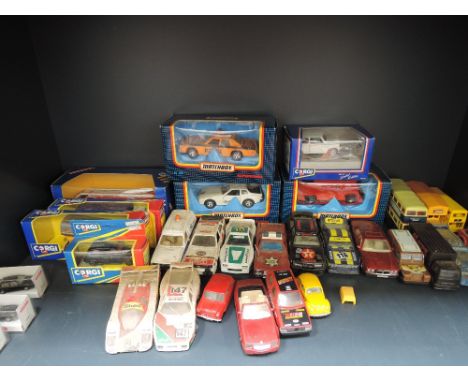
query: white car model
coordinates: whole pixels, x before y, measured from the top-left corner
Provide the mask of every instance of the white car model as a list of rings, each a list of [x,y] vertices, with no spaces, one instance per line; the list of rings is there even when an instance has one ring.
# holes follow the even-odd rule
[[[192,263],[178,263],[172,265],[163,277],[160,287],[160,299],[158,308],[154,318],[154,337],[157,351],[181,351],[188,350],[196,334],[196,304],[200,289],[200,278]]]
[[[173,210],[162,230],[161,236],[151,258],[151,264],[159,264],[162,266],[167,266],[172,263],[182,261],[186,248],[188,244],[194,227],[196,223],[196,217],[193,212],[186,210]]]
[[[331,138],[326,134],[319,131],[312,131],[308,132],[304,131],[301,143],[301,150],[304,155],[329,155],[333,157],[337,155],[342,155],[349,154],[354,151],[362,148],[364,143],[364,138],[360,137],[348,137],[344,136],[340,138],[336,137]]]
[[[189,245],[186,252],[183,262],[192,262],[200,275],[207,275],[214,274],[217,269],[219,254],[221,246],[224,240],[225,230],[225,221],[224,217],[218,216],[201,217],[195,228]]]
[[[229,204],[233,199],[237,199],[244,207],[249,208],[253,207],[257,203],[264,201],[264,193],[261,185],[257,184],[227,184],[225,185],[205,187],[198,195],[198,202],[210,210],[218,206],[224,206]]]
[[[226,238],[225,243],[221,249],[220,253],[221,271],[225,273],[240,274],[248,274],[254,259],[254,254],[253,241],[255,236],[256,228],[255,221],[252,219],[231,219],[228,224],[226,230]]]

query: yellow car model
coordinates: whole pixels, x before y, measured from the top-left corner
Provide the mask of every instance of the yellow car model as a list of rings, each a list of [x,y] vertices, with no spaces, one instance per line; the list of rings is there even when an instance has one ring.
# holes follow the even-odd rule
[[[303,294],[309,316],[314,317],[323,317],[327,316],[331,314],[331,306],[329,300],[325,296],[321,283],[317,275],[310,273],[302,273],[298,278],[301,290]]]

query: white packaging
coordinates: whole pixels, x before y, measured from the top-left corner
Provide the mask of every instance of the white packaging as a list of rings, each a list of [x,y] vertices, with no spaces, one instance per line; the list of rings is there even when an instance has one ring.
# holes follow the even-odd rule
[[[153,342],[153,320],[155,313],[158,299],[160,272],[159,265],[152,266],[124,267],[121,274],[119,287],[118,287],[111,314],[107,325],[105,346],[107,353],[114,354],[124,352],[141,352],[149,350],[152,346]]]
[[[27,295],[32,298],[41,298],[48,285],[48,283],[44,272],[42,266],[34,265],[34,266],[0,267],[0,294]]]
[[[0,329],[0,351],[4,348],[9,341],[9,337],[7,331],[1,328]]]
[[[25,295],[5,294],[7,295],[0,295],[0,327],[10,332],[25,332],[36,315],[36,313],[29,296]]]

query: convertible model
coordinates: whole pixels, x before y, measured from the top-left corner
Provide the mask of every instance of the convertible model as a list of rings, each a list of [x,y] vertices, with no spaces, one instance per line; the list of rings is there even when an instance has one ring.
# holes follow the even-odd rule
[[[1,279],[0,280],[0,294],[21,290],[26,290],[31,289],[35,287],[34,283],[32,280],[31,276],[25,275],[10,275],[12,276],[7,276]]]
[[[307,205],[327,205],[332,199],[336,199],[341,205],[358,205],[363,203],[364,197],[359,185],[356,181],[321,181],[317,182],[298,182],[298,192],[297,203]]]
[[[220,253],[221,271],[225,273],[240,274],[248,274],[254,259],[254,254],[253,241],[256,230],[255,221],[252,219],[230,219],[230,220],[226,228],[226,238],[225,243],[221,249]]]
[[[257,184],[228,184],[224,185],[206,187],[201,190],[198,195],[198,202],[210,210],[218,206],[225,206],[230,204],[235,199],[246,208],[251,208],[256,204],[262,202],[264,199],[264,193],[261,185]]]

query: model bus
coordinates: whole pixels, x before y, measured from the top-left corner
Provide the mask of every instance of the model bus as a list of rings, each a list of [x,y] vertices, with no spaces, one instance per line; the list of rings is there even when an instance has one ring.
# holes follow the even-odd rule
[[[442,197],[442,198],[448,206],[448,213],[441,223],[447,224],[452,232],[456,232],[459,230],[464,228],[468,215],[468,211],[464,208],[458,203],[438,188],[436,187],[431,187],[432,190]]]
[[[398,229],[403,229],[407,228],[410,222],[426,222],[427,216],[427,210],[426,206],[403,180],[394,178],[395,179],[391,179],[392,185],[392,190],[391,197],[388,209],[388,215]]]
[[[427,222],[429,223],[438,224],[442,223],[448,213],[449,208],[447,204],[441,196],[436,192],[429,187],[423,182],[417,181],[408,181],[407,184],[416,194],[427,207]]]

